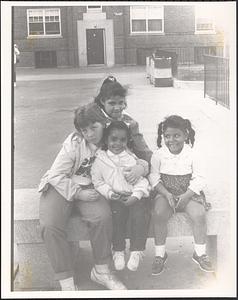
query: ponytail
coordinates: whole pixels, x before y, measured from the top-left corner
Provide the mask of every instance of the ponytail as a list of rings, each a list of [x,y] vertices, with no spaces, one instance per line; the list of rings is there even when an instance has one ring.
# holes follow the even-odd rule
[[[185,120],[186,127],[188,131],[188,137],[186,141],[187,144],[191,143],[192,147],[193,147],[195,140],[195,132],[193,128],[192,127],[190,120],[186,119]]]
[[[161,122],[160,124],[159,122],[158,130],[157,145],[160,149],[161,147],[162,136],[163,130],[163,122]]]
[[[121,85],[114,76],[110,75],[103,81],[99,94],[95,97],[94,101],[99,107],[104,108],[102,102],[109,99],[114,96],[119,96],[125,98],[127,94],[127,88]]]

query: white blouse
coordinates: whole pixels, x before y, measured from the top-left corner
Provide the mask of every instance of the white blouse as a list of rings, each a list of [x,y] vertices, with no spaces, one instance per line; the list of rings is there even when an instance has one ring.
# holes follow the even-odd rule
[[[149,175],[149,180],[153,188],[161,181],[160,174],[175,175],[181,175],[192,174],[192,177],[190,181],[189,189],[190,189],[198,195],[203,188],[205,184],[203,176],[199,167],[199,160],[197,156],[192,149],[188,144],[184,144],[182,151],[178,154],[172,154],[166,146],[164,146],[153,153],[151,160],[151,171]]]

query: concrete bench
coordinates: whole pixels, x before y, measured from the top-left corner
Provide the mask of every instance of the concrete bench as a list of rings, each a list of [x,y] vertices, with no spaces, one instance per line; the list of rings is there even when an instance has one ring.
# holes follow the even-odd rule
[[[32,290],[49,289],[55,288],[57,284],[54,280],[54,274],[52,269],[46,252],[45,247],[40,235],[39,224],[39,201],[40,195],[36,189],[19,189],[14,191],[14,242],[16,247],[18,263],[14,266],[19,268],[17,277],[18,285],[18,289],[23,290],[28,289]],[[229,256],[229,234],[229,210],[219,209],[218,203],[214,203],[208,199],[212,203],[213,207],[207,214],[208,234],[208,241],[207,245],[209,253],[217,262],[217,273],[224,274],[224,268],[226,265],[227,255]],[[85,241],[89,239],[87,228],[85,224],[81,220],[79,216],[71,218],[67,229],[68,239],[72,244],[74,249],[79,247],[79,241]],[[171,219],[168,225],[168,237],[181,236],[192,236],[191,224],[185,214],[181,213],[177,213]],[[151,228],[148,237],[153,237]],[[221,268],[222,272],[219,271]]]

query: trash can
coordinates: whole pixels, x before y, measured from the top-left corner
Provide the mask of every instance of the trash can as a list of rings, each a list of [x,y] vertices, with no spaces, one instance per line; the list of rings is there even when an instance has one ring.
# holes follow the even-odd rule
[[[153,60],[152,64],[153,68],[152,83],[153,83],[155,87],[164,87],[173,86],[173,76],[175,76],[177,72],[177,55],[176,53],[163,50],[156,49],[155,51],[154,49],[151,59]]]

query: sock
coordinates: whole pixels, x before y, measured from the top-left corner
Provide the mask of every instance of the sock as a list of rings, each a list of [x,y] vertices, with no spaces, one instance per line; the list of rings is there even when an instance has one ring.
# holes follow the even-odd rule
[[[105,265],[95,265],[95,268],[98,273],[109,273],[109,268],[107,264],[103,264]]]
[[[165,253],[165,245],[155,245],[155,256],[157,256],[164,257]]]
[[[62,291],[76,290],[75,289],[74,278],[72,277],[67,278],[62,280],[59,280],[61,287]]]
[[[206,244],[194,244],[194,248],[197,255],[200,256],[201,256],[206,253]]]

